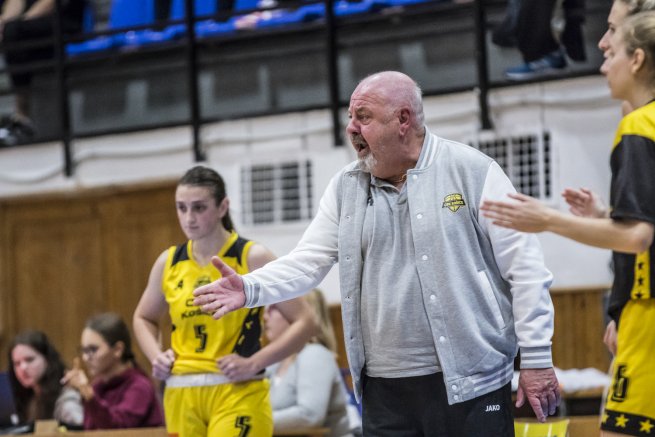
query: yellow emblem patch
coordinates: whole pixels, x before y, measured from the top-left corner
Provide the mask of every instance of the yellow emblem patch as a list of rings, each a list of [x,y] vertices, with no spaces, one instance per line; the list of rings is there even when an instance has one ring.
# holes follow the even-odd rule
[[[461,194],[457,193],[453,193],[445,196],[444,201],[441,208],[449,208],[452,212],[456,212],[459,208],[466,205],[464,200]]]

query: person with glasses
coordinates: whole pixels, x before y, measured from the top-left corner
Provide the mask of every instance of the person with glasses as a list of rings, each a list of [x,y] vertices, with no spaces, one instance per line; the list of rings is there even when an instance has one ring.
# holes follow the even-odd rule
[[[60,380],[65,372],[65,366],[58,352],[44,332],[33,330],[28,330],[17,334],[12,341],[8,349],[9,377],[12,387],[20,423],[32,423],[38,420],[46,420],[55,419],[62,425],[72,428],[78,428],[82,425],[83,411],[80,396],[76,391],[62,386]]]
[[[104,313],[89,319],[82,333],[80,350],[81,356],[89,375],[82,369],[79,358],[75,359],[73,369],[67,372],[61,382],[79,391],[83,400],[84,410],[84,429],[107,429],[164,426],[164,418],[162,409],[154,387],[150,379],[138,366],[131,348],[131,339],[128,327],[119,315],[112,313]]]

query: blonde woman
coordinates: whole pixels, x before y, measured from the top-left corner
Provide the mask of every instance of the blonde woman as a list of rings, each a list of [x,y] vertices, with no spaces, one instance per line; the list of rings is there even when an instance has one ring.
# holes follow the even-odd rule
[[[649,435],[655,427],[655,404],[652,393],[655,389],[655,338],[652,334],[655,329],[655,247],[653,243],[655,222],[655,127],[655,11],[639,13],[625,19],[609,39],[601,72],[606,76],[613,98],[628,102],[634,109],[621,120],[614,139],[610,161],[612,170],[610,212],[607,217],[594,217],[567,215],[546,206],[531,197],[519,194],[509,195],[516,203],[486,201],[482,208],[486,217],[493,219],[496,225],[526,232],[552,232],[588,245],[612,250],[615,274],[609,305],[609,313],[616,327],[615,355],[614,374],[601,425],[605,437],[621,435]]]
[[[283,433],[299,427],[326,427],[330,429],[329,437],[352,437],[347,411],[347,401],[342,379],[335,357],[336,353],[336,341],[325,300],[320,290],[314,289],[304,297],[313,309],[319,326],[319,332],[301,351],[268,368],[267,374],[271,381],[271,403],[273,408],[274,430]],[[275,305],[268,306],[264,315],[266,337],[273,342],[289,328],[289,322]]]

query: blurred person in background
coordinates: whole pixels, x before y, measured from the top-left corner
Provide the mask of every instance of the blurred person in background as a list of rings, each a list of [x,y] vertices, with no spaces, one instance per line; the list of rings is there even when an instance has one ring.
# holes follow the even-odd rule
[[[329,437],[353,437],[347,410],[348,404],[343,380],[336,361],[337,345],[328,310],[322,291],[314,289],[304,297],[315,312],[320,331],[304,347],[301,351],[268,368],[267,375],[271,382],[271,402],[273,410],[274,428],[276,432],[281,433],[300,427],[325,427],[330,429]],[[274,305],[267,307],[264,316],[266,337],[273,342],[289,328],[289,322]]]
[[[163,412],[154,387],[150,379],[137,365],[131,346],[131,337],[128,327],[119,315],[112,313],[104,313],[89,319],[82,333],[80,350],[88,375],[82,368],[78,358],[75,359],[74,368],[66,373],[61,382],[80,392],[83,399],[84,411],[84,430],[164,426]]]
[[[54,38],[54,26],[56,18],[56,0],[3,0],[0,6],[0,42],[3,46],[5,61],[7,65],[11,83],[15,96],[14,112],[0,117],[0,144],[9,146],[30,141],[35,136],[35,129],[31,118],[30,103],[30,90],[34,71],[24,71],[25,68],[43,69],[39,66],[29,67],[27,64],[51,60],[54,55],[54,40],[47,41]],[[87,0],[61,0],[62,32],[66,34],[80,33],[83,27],[84,13]],[[15,47],[16,44],[22,44],[33,41],[34,46],[22,47]]]
[[[17,334],[13,339],[8,349],[9,375],[16,403],[17,412],[21,423],[33,423],[37,420],[57,420],[60,424],[73,428],[81,427],[83,420],[83,411],[80,396],[75,390],[62,386],[60,381],[65,372],[65,366],[58,352],[43,331],[29,330]]]

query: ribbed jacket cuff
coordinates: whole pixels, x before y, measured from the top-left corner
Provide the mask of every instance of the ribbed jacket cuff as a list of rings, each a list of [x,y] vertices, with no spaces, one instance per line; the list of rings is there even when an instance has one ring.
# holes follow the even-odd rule
[[[520,365],[520,369],[536,369],[553,367],[551,346],[547,346],[543,347],[524,347],[520,348],[520,356],[521,360]]]
[[[252,308],[258,306],[257,303],[259,299],[259,285],[250,281],[246,277],[242,276],[242,280],[246,299],[245,302],[244,307],[248,308]]]

